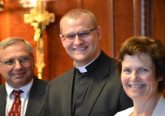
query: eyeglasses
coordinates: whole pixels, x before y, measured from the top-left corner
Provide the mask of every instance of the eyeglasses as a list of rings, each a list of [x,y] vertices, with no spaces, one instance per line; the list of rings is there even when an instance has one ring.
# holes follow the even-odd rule
[[[98,28],[96,27],[89,30],[86,30],[75,33],[61,34],[60,33],[60,37],[64,38],[70,41],[73,41],[75,39],[76,35],[80,38],[84,38],[90,35],[91,33],[92,32],[96,30]]]
[[[12,58],[4,61],[0,61],[2,63],[7,66],[14,66],[16,63],[17,60],[20,64],[24,65],[30,62],[32,57],[30,56],[23,56],[21,57],[20,57],[16,59]]]

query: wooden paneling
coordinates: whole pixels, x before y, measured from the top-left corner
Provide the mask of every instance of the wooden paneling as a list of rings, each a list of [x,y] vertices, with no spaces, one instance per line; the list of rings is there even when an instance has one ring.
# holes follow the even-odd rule
[[[47,10],[50,12],[55,13],[55,18],[56,16],[55,22],[50,24],[46,29],[44,34],[45,42],[45,58],[46,66],[43,75],[43,79],[50,80],[61,74],[67,70],[72,67],[72,59],[69,58],[64,49],[61,43],[59,36],[59,21],[62,16],[69,10],[75,8],[83,8],[91,10],[96,16],[99,24],[101,26],[102,32],[101,48],[110,56],[117,57],[122,43],[125,39],[133,35],[142,35],[144,34],[158,38],[165,42],[165,22],[164,24],[165,16],[165,0],[103,0],[105,1],[99,0],[54,0],[47,2]],[[23,16],[25,13],[29,13],[29,10],[23,8],[16,2],[13,3],[12,0],[5,0],[6,8],[7,8],[4,12],[0,12],[0,38],[1,40],[9,36],[19,36],[23,37],[32,43],[33,47],[35,44],[33,38],[34,32],[33,28],[29,24],[25,24],[23,20]],[[140,11],[144,9],[144,12]]]
[[[119,52],[120,47],[124,40],[130,36],[134,35],[134,30],[133,23],[134,25],[133,18],[133,1],[131,0],[114,0],[114,28],[115,36],[114,34],[115,43],[114,41],[115,47],[115,57],[117,57]]]
[[[104,0],[104,2],[103,2],[99,0],[95,1],[97,0],[84,0],[84,2],[82,6],[84,7],[82,8],[88,9],[94,13],[97,19],[98,23],[98,24],[101,28],[102,36],[101,34],[102,38],[101,43],[101,47],[108,55],[112,56],[113,54],[113,44],[112,46],[113,41],[111,40],[113,40],[112,36],[110,36],[111,31],[112,32],[111,28],[113,28],[112,25],[113,27],[112,20],[113,15],[112,13],[113,11],[111,3],[112,3],[111,0]]]
[[[142,17],[145,15],[141,12],[143,12],[143,8],[142,4],[143,0],[133,0],[133,29],[134,27],[133,31],[133,35],[138,35],[136,36],[144,34],[142,32],[142,22],[143,24]]]
[[[48,45],[49,43],[48,50],[48,59],[49,59],[47,63],[48,73],[49,73],[47,77],[45,78],[48,80],[50,80],[56,77],[56,76],[61,74],[70,68],[71,68],[72,64],[72,60],[69,58],[64,49],[61,43],[59,36],[59,21],[61,17],[65,13],[69,10],[73,8],[77,8],[79,1],[75,0],[59,0],[61,1],[49,2],[48,3],[48,10],[55,13],[56,18],[54,23],[48,26],[46,30],[48,39]]]
[[[153,7],[152,11],[153,13],[152,19],[153,17],[152,21],[153,23],[152,26],[153,24],[152,31],[152,35],[153,37],[161,39],[164,43],[165,45],[165,0],[153,0],[153,5],[152,3]]]

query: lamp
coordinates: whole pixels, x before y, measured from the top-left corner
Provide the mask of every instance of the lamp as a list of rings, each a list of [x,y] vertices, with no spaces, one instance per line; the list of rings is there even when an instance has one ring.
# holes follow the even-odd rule
[[[26,24],[27,23],[34,27],[35,32],[34,36],[34,40],[36,44],[36,65],[38,72],[38,78],[40,78],[41,80],[42,76],[43,68],[45,67],[44,58],[44,44],[43,31],[45,30],[46,26],[50,23],[54,22],[55,18],[54,14],[53,13],[49,13],[49,12],[45,10],[45,6],[44,2],[40,0],[36,0],[35,7],[31,9],[29,14],[25,14],[24,16],[24,20]]]

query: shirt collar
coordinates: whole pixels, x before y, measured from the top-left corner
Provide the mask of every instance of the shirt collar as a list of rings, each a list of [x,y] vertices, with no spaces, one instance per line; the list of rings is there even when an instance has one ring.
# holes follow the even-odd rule
[[[164,99],[163,95],[161,95],[154,110],[152,114],[152,116],[157,116],[159,114],[165,114],[164,108],[165,104],[165,97]]]
[[[21,97],[25,97],[28,96],[33,83],[33,78],[29,83],[19,88],[19,90],[22,90],[23,92],[21,95]],[[7,94],[7,95],[11,97],[12,96],[10,96],[12,92],[15,88],[11,87],[6,81],[5,83]],[[17,88],[16,90],[18,90]]]
[[[97,57],[87,64],[83,66],[78,67],[74,64],[73,64],[75,68],[76,68],[81,72],[79,73],[84,73],[88,72],[87,68],[86,67],[88,66],[93,62],[100,56],[101,52],[97,55]]]

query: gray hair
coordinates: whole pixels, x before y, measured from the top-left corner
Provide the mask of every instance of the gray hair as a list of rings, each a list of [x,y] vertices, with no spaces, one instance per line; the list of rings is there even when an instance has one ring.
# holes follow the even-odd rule
[[[4,49],[11,45],[16,43],[20,43],[24,44],[27,48],[29,52],[33,57],[34,55],[34,51],[32,45],[27,41],[20,37],[9,37],[5,39],[0,42],[0,49]]]

